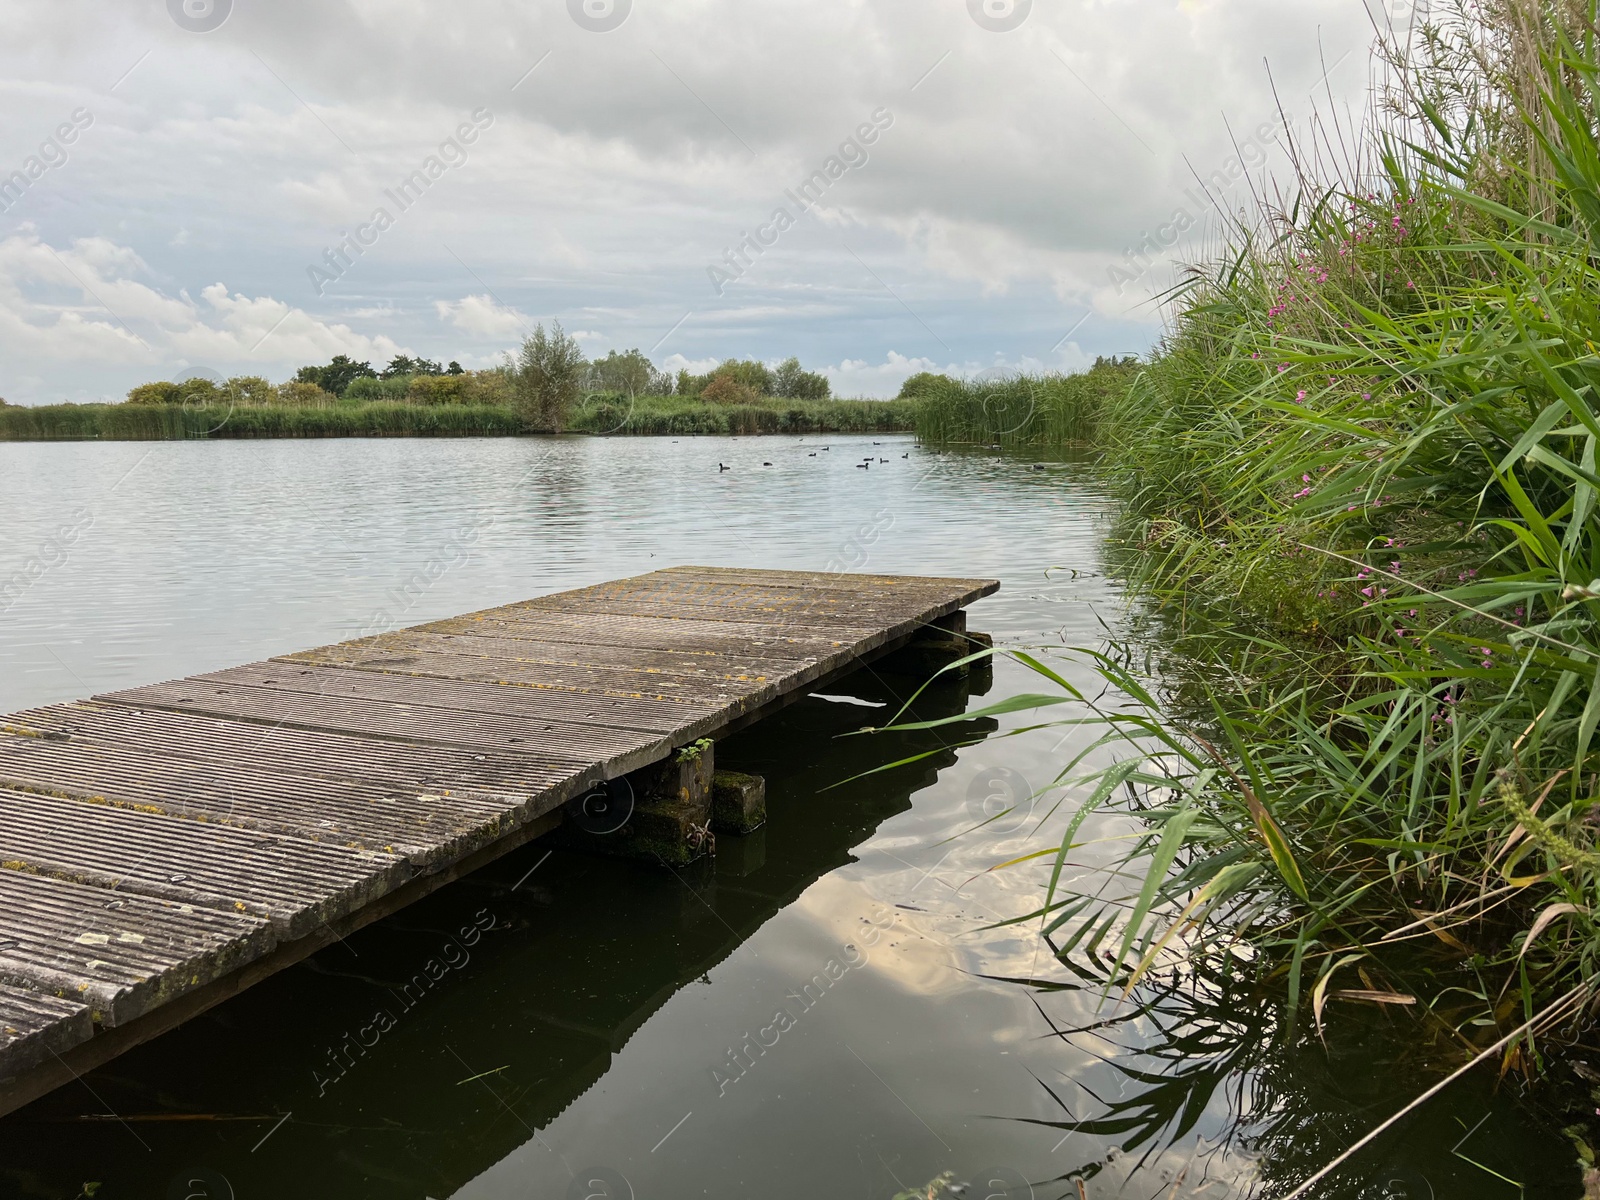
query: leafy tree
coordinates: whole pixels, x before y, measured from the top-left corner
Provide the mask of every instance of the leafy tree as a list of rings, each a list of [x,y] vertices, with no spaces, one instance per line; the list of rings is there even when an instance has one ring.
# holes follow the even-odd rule
[[[797,357],[790,357],[778,366],[773,375],[773,395],[781,398],[815,400],[828,399],[831,394],[831,387],[827,378],[819,373],[804,370]]]
[[[446,374],[444,368],[437,362],[423,358],[414,359],[408,356],[402,355],[394,357],[378,378],[389,379],[402,376],[434,376]],[[451,364],[458,369],[451,374],[460,374],[459,364]]]
[[[773,373],[765,364],[752,360],[738,360],[728,359],[703,376],[692,375],[686,370],[680,371],[678,377],[678,394],[688,396],[700,395],[717,377],[726,377],[745,388],[754,396],[772,395],[775,384]]]
[[[357,363],[345,355],[337,355],[326,366],[303,366],[296,372],[295,382],[312,384],[336,396],[342,396],[353,381],[358,378],[375,378],[378,374],[368,362]]]
[[[635,348],[622,353],[612,350],[605,357],[592,363],[589,370],[588,385],[590,390],[633,394],[670,394],[673,386],[671,376],[657,370],[649,358]]]
[[[196,406],[224,404],[227,400],[227,392],[212,379],[196,375],[177,384],[175,398],[168,402]]]
[[[276,398],[276,390],[268,380],[259,376],[240,376],[230,378],[226,385],[229,400],[233,403],[242,406],[262,406],[272,404]]]
[[[178,385],[168,381],[156,381],[139,385],[130,390],[127,396],[127,403],[142,406],[161,405],[178,403]]]
[[[763,363],[752,360],[740,361],[729,359],[714,369],[711,376],[727,376],[746,387],[758,396],[770,395],[774,394],[774,379],[771,370]]]
[[[543,432],[560,432],[567,415],[580,397],[587,361],[576,341],[565,333],[559,321],[554,321],[548,334],[541,322],[523,343],[515,364],[515,385],[516,403],[525,421],[534,429]]]
[[[914,399],[929,395],[952,382],[946,375],[928,372],[921,372],[911,376],[904,381],[898,394],[899,399]]]
[[[457,361],[453,360],[449,362],[445,373],[449,375],[461,375],[466,373],[465,371]]]

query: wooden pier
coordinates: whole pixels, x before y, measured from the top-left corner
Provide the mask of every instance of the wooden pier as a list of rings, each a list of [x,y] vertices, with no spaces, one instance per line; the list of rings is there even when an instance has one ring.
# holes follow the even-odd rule
[[[660,853],[698,848],[708,831],[710,796],[688,798],[710,773],[710,742],[888,653],[943,660],[964,649],[962,607],[998,588],[994,581],[678,567],[214,673],[0,717],[0,1114],[11,1111],[453,880],[544,834]],[[619,779],[641,781],[598,831],[584,816],[591,798],[614,799]]]

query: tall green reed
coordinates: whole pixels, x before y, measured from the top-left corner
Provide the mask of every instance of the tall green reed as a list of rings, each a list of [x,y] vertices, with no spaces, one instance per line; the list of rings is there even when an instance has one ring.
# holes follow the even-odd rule
[[[1134,365],[1126,360],[1101,360],[1088,371],[1070,375],[1014,373],[998,377],[967,380],[935,376],[916,396],[916,430],[921,440],[932,445],[972,444],[1000,446],[1005,449],[1081,445],[1095,440],[1105,408],[1125,389]]]
[[[1076,759],[1053,786],[1082,787],[1088,809],[1121,798],[1147,822],[1121,870],[1127,894],[1078,895],[1061,883],[1077,826],[1057,848],[1042,904],[1029,914],[1067,956],[1088,955],[1112,988],[1136,988],[1150,970],[1195,958],[1232,961],[1285,983],[1292,1018],[1320,1026],[1340,1004],[1377,1004],[1414,1014],[1440,1046],[1465,1055],[1493,1046],[1503,1069],[1539,1070],[1546,1031],[1573,1031],[1572,991],[1600,977],[1600,686],[1600,348],[1600,58],[1595,5],[1556,0],[1460,4],[1431,24],[1379,43],[1389,73],[1367,124],[1292,146],[1293,197],[1229,228],[1216,259],[1192,268],[1168,297],[1173,317],[1163,344],[1096,424],[1104,465],[1125,505],[1114,560],[1161,626],[1155,684],[1128,650],[1094,655],[1122,700],[1082,716],[1102,731],[1087,753],[1119,752],[1115,768],[1085,771]],[[1087,704],[1037,657],[1022,657],[1063,695]]]

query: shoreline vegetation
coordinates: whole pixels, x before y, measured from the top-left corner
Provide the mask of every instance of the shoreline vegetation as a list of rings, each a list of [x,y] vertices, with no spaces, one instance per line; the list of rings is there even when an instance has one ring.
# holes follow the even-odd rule
[[[1145,364],[1117,364],[1129,386],[1090,391],[1058,423],[1083,432],[1120,509],[1108,559],[1133,601],[1134,632],[1123,645],[1084,650],[1118,698],[1089,699],[1028,654],[1015,656],[1045,684],[1031,704],[1087,703],[1103,735],[1035,799],[1046,808],[1070,785],[1085,799],[1061,844],[1026,857],[1054,864],[1041,904],[1028,915],[1063,963],[1110,994],[1134,997],[1184,979],[1226,978],[1279,996],[1278,1036],[1299,1043],[1379,1011],[1414,1044],[1425,1077],[1471,1062],[1542,1085],[1575,1147],[1588,1195],[1600,1196],[1595,1149],[1600,1077],[1587,1067],[1600,991],[1600,230],[1600,7],[1591,0],[1446,0],[1421,24],[1379,33],[1372,110],[1353,128],[1330,117],[1290,148],[1292,179],[1257,181],[1258,212],[1225,220],[1207,255],[1167,295],[1167,333]],[[1116,868],[1127,889],[1077,895],[1069,882],[1084,816],[1113,807],[1140,822]],[[944,390],[939,428],[1008,446],[1004,402]]]
[[[256,375],[222,379],[202,375],[138,385],[121,403],[18,406],[0,403],[0,440],[164,440],[242,438],[500,436],[566,432],[606,435],[752,434],[913,431],[918,407],[912,400],[833,399],[829,381],[792,358],[776,365],[730,359],[704,374],[662,372],[636,349],[588,362],[557,322],[549,332],[541,325],[503,365],[477,371],[401,355],[381,371],[339,355],[326,365],[301,367],[293,378],[278,385]]]
[[[828,379],[790,359],[776,365],[729,359],[704,375],[663,373],[636,349],[587,362],[557,324],[551,332],[538,328],[516,359],[480,372],[409,357],[397,357],[382,371],[339,355],[326,365],[304,367],[282,385],[252,375],[223,380],[202,376],[137,385],[124,402],[20,406],[0,402],[0,441],[102,440],[176,440],[248,438],[518,436],[534,433],[664,436],[914,432],[927,445],[1059,449],[1094,442],[1100,417],[1138,369],[1135,358],[1099,359],[1090,370],[1075,374],[981,376],[970,381],[926,372],[910,377],[893,400],[832,398]]]

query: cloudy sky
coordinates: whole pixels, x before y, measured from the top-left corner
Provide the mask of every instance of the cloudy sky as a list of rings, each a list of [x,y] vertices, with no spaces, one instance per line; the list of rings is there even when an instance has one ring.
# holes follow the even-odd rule
[[[888,395],[913,370],[1080,366],[1097,354],[1146,351],[1161,329],[1149,296],[1172,275],[1130,253],[1148,237],[1176,243],[1163,258],[1201,252],[1207,207],[1194,176],[1225,182],[1231,157],[1280,163],[1278,106],[1299,122],[1314,104],[1359,105],[1368,82],[1371,23],[1407,0],[1218,0],[464,0],[448,5],[407,0],[57,0],[0,0],[3,125],[0,144],[0,395],[17,404],[121,397],[131,385],[196,370],[286,378],[297,365],[345,353],[380,364],[401,351],[478,367],[494,362],[536,322],[559,319],[591,355],[637,346],[669,368],[730,357],[799,357],[845,394]],[[1224,203],[1249,196],[1234,182]]]

